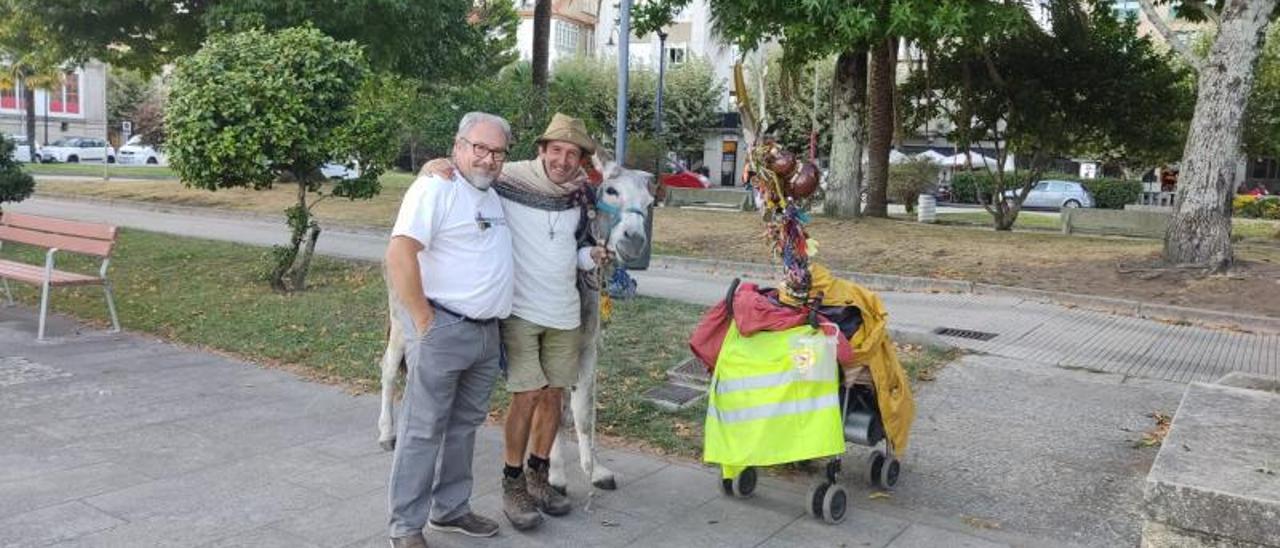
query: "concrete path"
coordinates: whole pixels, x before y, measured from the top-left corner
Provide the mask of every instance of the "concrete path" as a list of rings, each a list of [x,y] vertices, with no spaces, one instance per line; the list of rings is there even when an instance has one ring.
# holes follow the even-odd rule
[[[293,375],[137,336],[97,333],[55,316],[49,343],[33,342],[34,313],[22,308],[0,308],[0,489],[0,547],[63,546],[143,547],[148,546],[385,546],[386,483],[390,458],[375,442],[376,396],[349,396],[339,388],[306,382]],[[569,517],[549,520],[543,530],[523,535],[505,526],[496,539],[475,539],[428,532],[430,545],[487,548],[501,546],[862,546],[891,548],[1133,545],[1138,535],[1134,504],[1154,451],[1133,449],[1130,441],[1145,424],[1148,408],[1176,405],[1177,384],[1121,384],[1118,377],[1090,375],[972,357],[951,366],[918,393],[920,411],[900,490],[890,498],[875,498],[862,479],[865,450],[853,449],[846,463],[852,508],[844,524],[828,527],[805,514],[806,478],[763,477],[754,499],[731,499],[719,493],[717,470],[621,449],[605,449],[602,457],[620,476],[620,490],[597,496],[588,512],[580,473],[569,488],[577,504]],[[500,431],[486,426],[477,445],[474,509],[499,517]]]
[[[1264,335],[1168,324],[1152,320],[1045,304],[1018,298],[983,295],[881,292],[891,316],[891,325],[897,332],[937,339],[933,332],[944,327],[992,334],[996,337],[984,341],[954,337],[941,337],[946,343],[977,352],[1068,368],[1116,373],[1126,376],[1187,382],[1212,380],[1229,371],[1245,371],[1280,376],[1280,334]],[[284,244],[287,232],[282,221],[269,221],[257,216],[192,208],[158,206],[146,208],[88,202],[56,200],[36,197],[8,207],[14,211],[109,223],[152,231],[262,245]],[[732,273],[709,274],[669,271],[635,272],[642,294],[709,304],[722,297]],[[388,236],[382,232],[328,227],[318,241],[317,251],[328,256],[381,261]]]

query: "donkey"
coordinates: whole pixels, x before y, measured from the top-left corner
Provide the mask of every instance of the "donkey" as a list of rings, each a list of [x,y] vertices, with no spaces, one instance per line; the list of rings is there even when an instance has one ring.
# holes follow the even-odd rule
[[[580,465],[595,487],[608,490],[616,489],[615,474],[596,460],[594,442],[595,377],[601,337],[600,292],[603,272],[579,272],[578,286],[581,306],[580,375],[565,403],[561,432],[556,437],[550,457],[549,483],[562,492],[567,484],[565,468],[566,448],[565,435],[570,428],[576,430]],[[626,169],[610,161],[602,166],[603,182],[596,190],[595,214],[590,229],[597,240],[605,245],[611,256],[625,264],[641,256],[648,244],[645,226],[653,197],[650,187],[653,176],[647,172]],[[396,315],[389,313],[390,326],[387,345],[381,361],[381,408],[378,421],[379,443],[385,451],[393,450],[396,440],[393,403],[395,384],[399,376],[404,374],[405,335],[408,327],[401,325]],[[398,298],[388,281],[387,287],[389,310],[394,310]]]

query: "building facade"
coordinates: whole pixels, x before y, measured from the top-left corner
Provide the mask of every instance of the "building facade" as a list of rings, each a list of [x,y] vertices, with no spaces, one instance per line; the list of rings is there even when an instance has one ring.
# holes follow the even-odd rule
[[[65,137],[85,137],[107,139],[107,121],[106,92],[108,67],[100,62],[92,61],[83,66],[67,72],[62,84],[51,90],[36,89],[35,94],[36,132],[35,139],[42,144],[48,144]],[[0,89],[0,132],[9,135],[26,134],[25,121],[27,107],[21,86],[16,85]]]

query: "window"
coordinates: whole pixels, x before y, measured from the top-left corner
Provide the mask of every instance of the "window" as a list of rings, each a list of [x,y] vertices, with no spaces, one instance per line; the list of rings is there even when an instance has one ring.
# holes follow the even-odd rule
[[[0,110],[21,110],[23,107],[20,87],[16,83],[12,86],[8,86],[0,89]]]
[[[69,72],[64,75],[63,84],[50,93],[48,110],[50,114],[80,114],[80,74],[76,72]]]
[[[1112,14],[1118,19],[1122,19],[1136,18],[1140,8],[1138,0],[1113,0],[1111,7]]]
[[[1254,158],[1250,176],[1255,179],[1273,179],[1277,178],[1277,171],[1278,163],[1275,159],[1265,158]]]
[[[580,42],[580,28],[575,24],[560,20],[555,20],[555,45],[557,50],[562,53],[572,55],[578,51]]]
[[[668,47],[667,52],[667,59],[670,64],[679,64],[685,62],[687,55],[687,48],[683,46],[679,46],[677,47]]]

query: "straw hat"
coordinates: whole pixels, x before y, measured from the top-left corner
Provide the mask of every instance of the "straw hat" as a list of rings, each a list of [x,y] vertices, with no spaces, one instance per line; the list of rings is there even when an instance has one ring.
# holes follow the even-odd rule
[[[581,148],[587,156],[595,153],[595,144],[587,132],[584,122],[580,119],[568,116],[557,112],[553,117],[545,132],[535,141],[540,145],[548,141],[559,141],[571,143]]]

